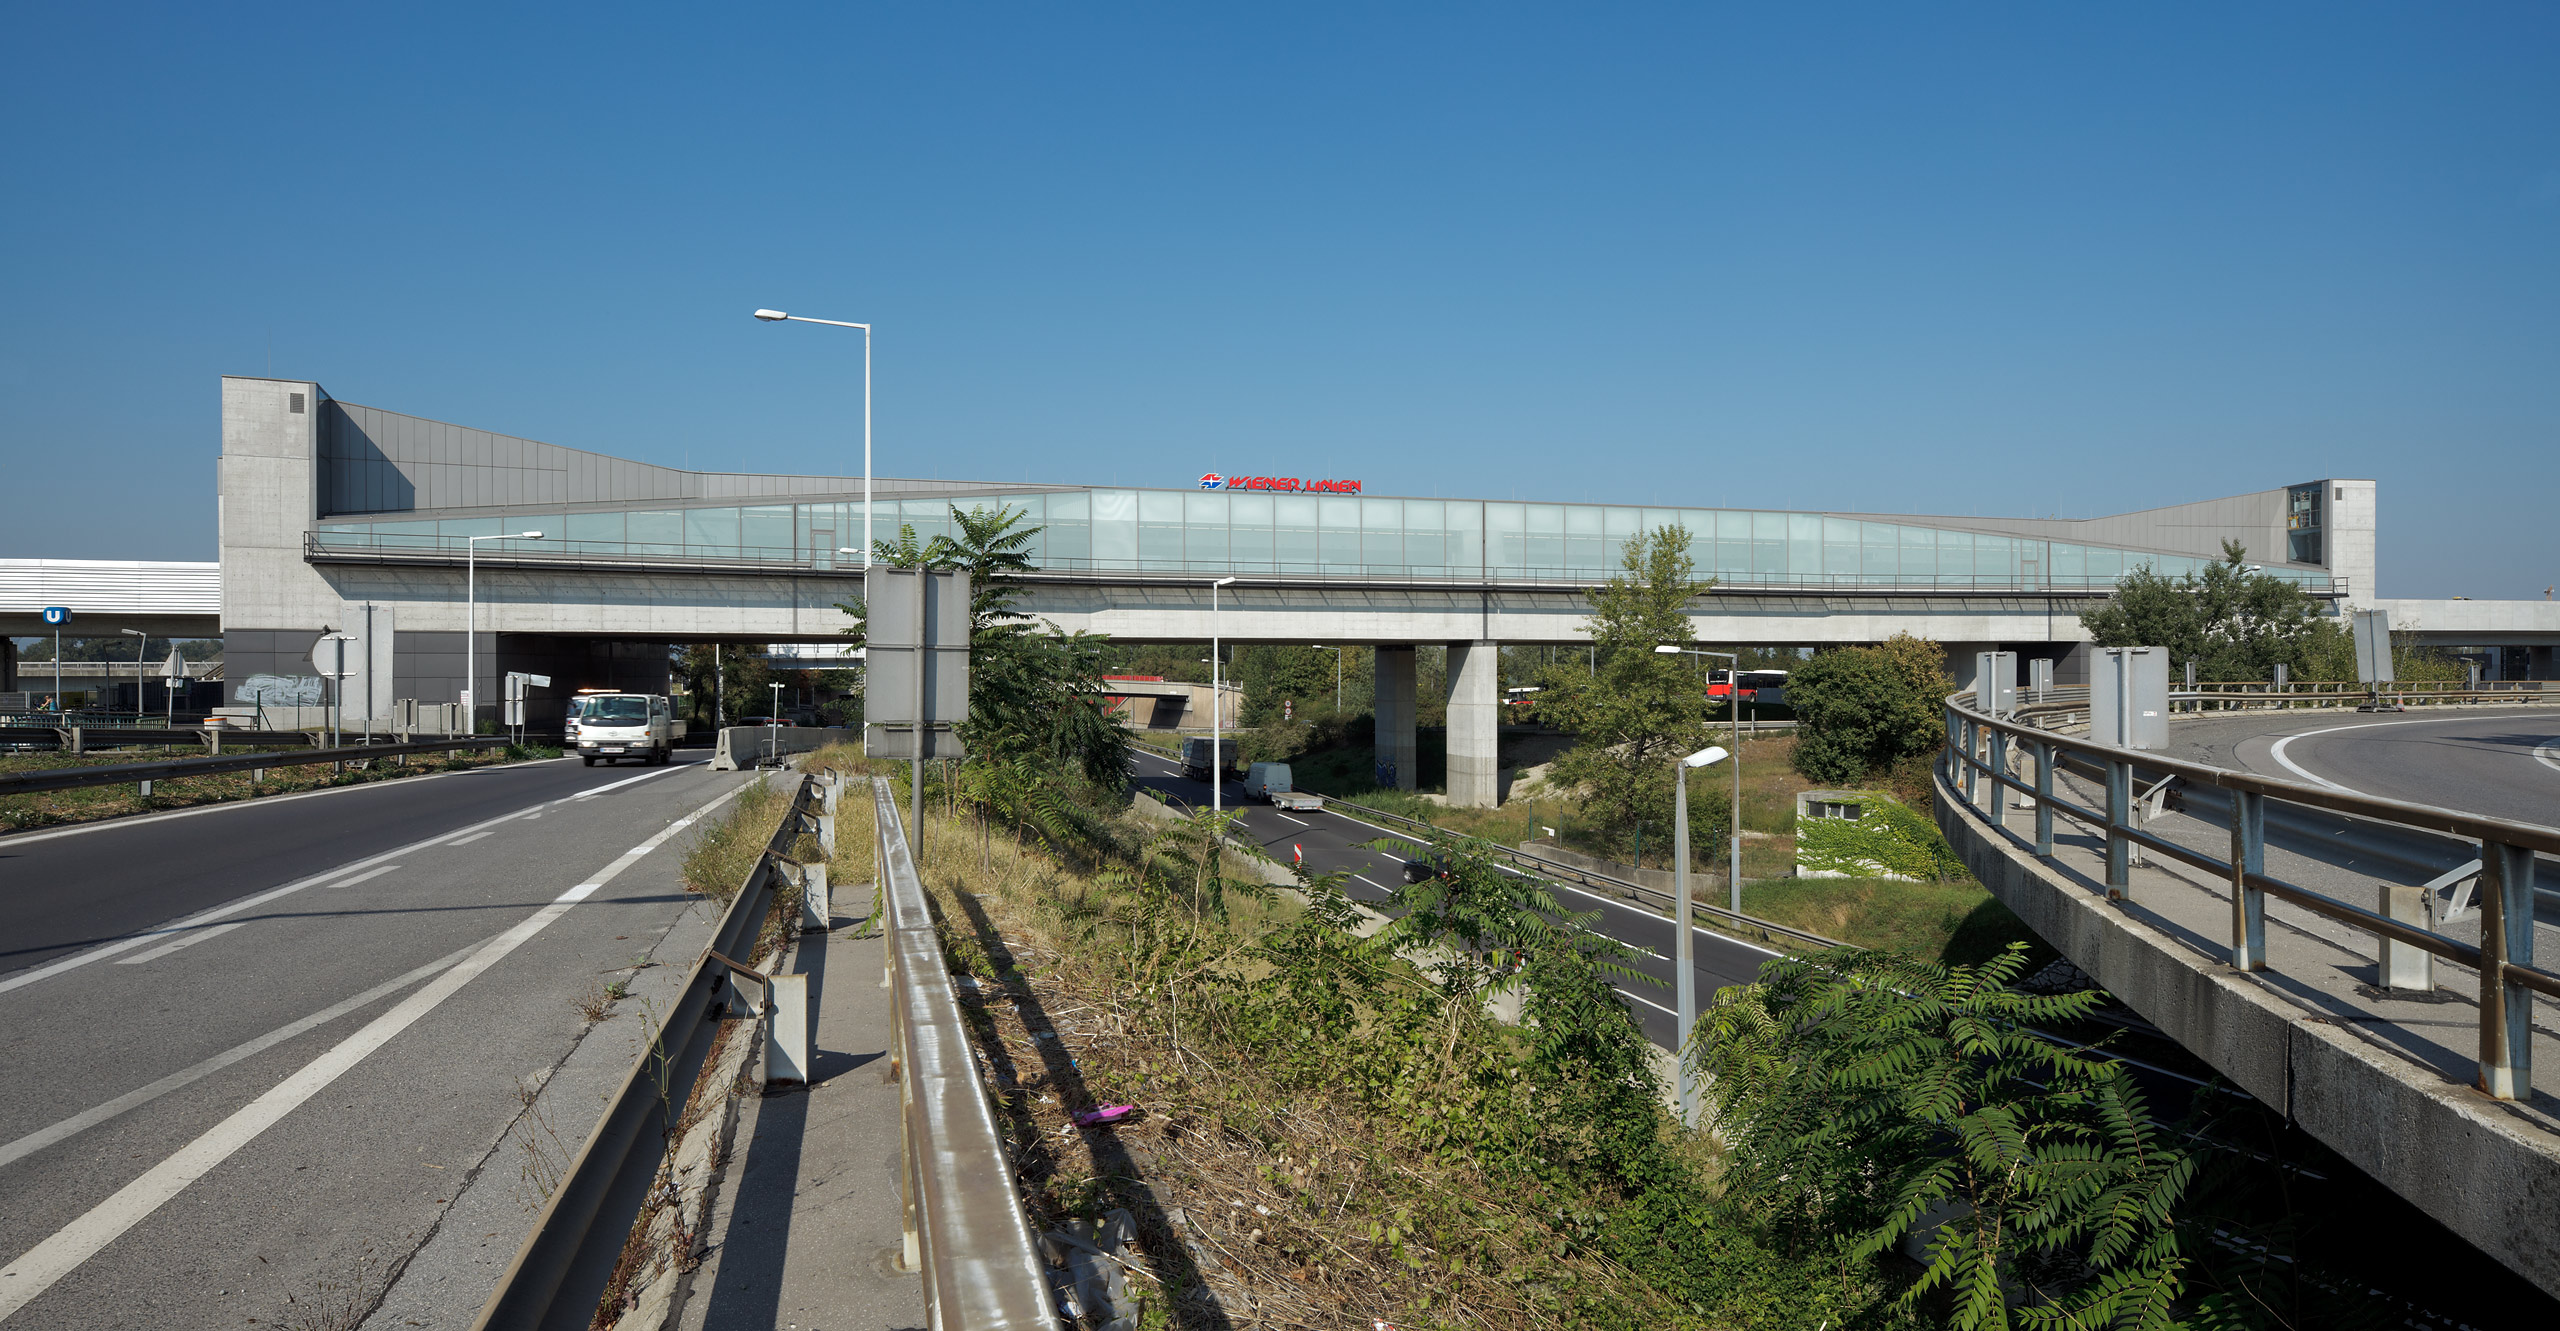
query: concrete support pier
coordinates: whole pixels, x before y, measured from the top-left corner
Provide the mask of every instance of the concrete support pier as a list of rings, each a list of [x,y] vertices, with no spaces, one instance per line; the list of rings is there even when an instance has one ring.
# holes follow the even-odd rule
[[[0,636],[0,692],[18,692],[18,656],[13,637]]]
[[[1416,731],[1418,693],[1415,650],[1411,645],[1381,646],[1375,649],[1374,693],[1375,751],[1380,786],[1406,790],[1415,790],[1418,764]]]
[[[1450,643],[1448,654],[1446,751],[1447,755],[1447,799],[1455,807],[1490,808],[1499,806],[1498,751],[1500,712],[1499,643],[1487,641]]]

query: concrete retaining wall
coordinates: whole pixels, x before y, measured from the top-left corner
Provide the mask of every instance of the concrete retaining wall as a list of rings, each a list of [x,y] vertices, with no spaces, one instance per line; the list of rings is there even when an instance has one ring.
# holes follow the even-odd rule
[[[860,745],[861,729],[836,727],[729,727],[719,730],[712,771],[734,771],[754,766],[769,756],[785,756],[809,752],[834,743]]]

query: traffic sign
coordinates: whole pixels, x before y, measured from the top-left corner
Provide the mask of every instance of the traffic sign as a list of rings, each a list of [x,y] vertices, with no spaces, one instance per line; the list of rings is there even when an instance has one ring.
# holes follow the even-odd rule
[[[70,608],[60,607],[49,607],[42,610],[42,619],[46,625],[58,627],[69,623],[73,616]]]

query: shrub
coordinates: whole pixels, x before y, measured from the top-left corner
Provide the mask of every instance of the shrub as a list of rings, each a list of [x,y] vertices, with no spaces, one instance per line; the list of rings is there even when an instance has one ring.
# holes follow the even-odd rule
[[[1798,771],[1814,782],[1834,786],[1856,785],[1910,757],[1936,749],[1943,739],[1943,704],[1955,685],[1945,670],[1943,648],[1928,640],[1900,634],[1878,646],[1820,652],[1791,675],[1786,692],[1800,724],[1793,758]]]

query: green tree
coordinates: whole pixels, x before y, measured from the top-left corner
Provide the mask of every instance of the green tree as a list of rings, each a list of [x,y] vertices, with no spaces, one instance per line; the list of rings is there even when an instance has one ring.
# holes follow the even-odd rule
[[[2201,681],[2269,680],[2277,663],[2299,676],[2319,656],[2324,626],[2319,605],[2295,582],[2249,567],[2243,546],[2226,540],[2223,559],[2176,578],[2162,577],[2146,565],[2125,576],[2110,599],[2080,616],[2098,646],[2153,646],[2166,648],[2175,669],[2194,661]]]
[[[1786,695],[1799,723],[1793,765],[1808,779],[1825,786],[1863,785],[1911,757],[1933,751],[1944,741],[1943,700],[1955,690],[1938,643],[1899,633],[1882,645],[1821,651],[1790,673]]]
[[[1630,849],[1646,826],[1666,834],[1672,825],[1673,761],[1710,743],[1704,680],[1689,657],[1657,654],[1658,645],[1691,643],[1688,606],[1714,584],[1696,577],[1686,528],[1673,525],[1638,534],[1621,549],[1621,574],[1587,593],[1592,609],[1587,625],[1597,656],[1597,669],[1576,660],[1541,670],[1537,712],[1543,721],[1578,735],[1578,744],[1554,762],[1551,780],[1581,792],[1585,812],[1605,846]]]
[[[1334,711],[1336,694],[1336,653],[1311,647],[1279,645],[1241,645],[1234,649],[1230,676],[1244,691],[1241,720],[1245,726],[1262,726],[1282,721],[1284,711],[1296,720]]]
[[[2152,1120],[2139,1089],[2121,1065],[2034,1034],[2037,1029],[2083,1020],[2104,998],[2098,991],[2039,997],[2010,989],[2026,958],[2023,944],[1979,967],[1945,966],[1852,948],[1768,963],[1759,984],[1721,992],[1688,1055],[1707,1081],[1718,1127],[1734,1150],[1728,1194],[1757,1208],[1781,1240],[1800,1247],[1846,1231],[1860,1234],[1854,1255],[1879,1255],[1914,1234],[1924,1235],[1924,1274],[1905,1294],[1906,1305],[1943,1286],[1957,1331],[2005,1327],[2168,1328],[2189,1262],[2175,1221],[2199,1162]]]
[[[897,567],[963,571],[971,578],[971,677],[969,718],[960,735],[972,757],[999,763],[1027,755],[1070,766],[1092,782],[1115,789],[1126,781],[1128,735],[1105,711],[1102,688],[1107,640],[1096,635],[1061,632],[1017,608],[1024,591],[1019,576],[1035,570],[1026,550],[1042,528],[1025,526],[1025,510],[975,508],[965,511],[949,509],[957,537],[940,534],[921,542],[913,526],[903,523],[895,540],[875,541],[874,559]],[[847,633],[860,640],[863,608],[857,600],[840,606],[857,620]]]
[[[774,704],[770,685],[778,680],[769,662],[753,646],[737,644],[697,644],[686,647],[674,663],[674,671],[690,696],[697,699],[698,720],[707,726],[718,718],[733,726],[745,717],[768,714]],[[720,712],[716,719],[710,701],[715,691],[721,692]]]

